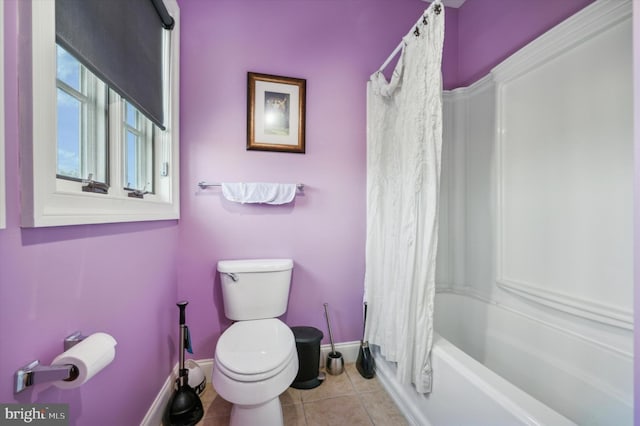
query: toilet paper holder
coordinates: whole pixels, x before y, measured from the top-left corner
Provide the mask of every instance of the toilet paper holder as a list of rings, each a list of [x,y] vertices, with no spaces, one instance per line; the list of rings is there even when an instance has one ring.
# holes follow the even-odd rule
[[[14,394],[20,393],[28,387],[36,384],[60,380],[69,381],[75,380],[79,374],[78,368],[72,364],[46,366],[40,364],[39,360],[34,360],[16,371],[15,376],[15,381]],[[64,350],[66,351],[86,338],[78,331],[64,338]]]
[[[87,336],[82,335],[81,331],[77,331],[72,334],[66,337],[64,341],[64,351],[68,350],[85,339]]]

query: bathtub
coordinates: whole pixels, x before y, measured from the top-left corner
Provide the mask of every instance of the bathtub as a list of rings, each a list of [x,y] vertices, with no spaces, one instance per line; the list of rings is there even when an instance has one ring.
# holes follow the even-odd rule
[[[418,395],[412,385],[402,385],[395,379],[395,364],[387,361],[380,354],[377,347],[372,346],[375,360],[377,376],[411,425],[428,426],[480,426],[545,425],[562,426],[575,424],[519,389],[473,359],[435,332],[432,351],[433,383],[433,392],[429,395]]]
[[[447,426],[452,425],[552,425],[632,425],[632,357],[585,341],[499,305],[470,295],[443,292],[436,295],[435,335],[432,352],[433,378],[433,392],[429,395],[417,395],[412,385],[401,385],[395,378],[395,364],[385,360],[375,346],[373,351],[376,361],[378,377],[410,423],[417,425]],[[567,361],[560,356],[567,353],[569,347],[581,355]],[[599,377],[594,372],[601,371],[603,367],[607,370],[606,377]]]

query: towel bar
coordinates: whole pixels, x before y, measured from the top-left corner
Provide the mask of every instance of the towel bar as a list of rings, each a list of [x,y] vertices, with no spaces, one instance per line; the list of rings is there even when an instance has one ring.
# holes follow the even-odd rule
[[[200,181],[197,185],[202,189],[206,189],[210,187],[215,187],[223,185],[220,183],[208,183],[204,181]],[[304,189],[305,185],[301,183],[297,183],[299,184],[296,184],[297,190],[302,192]]]

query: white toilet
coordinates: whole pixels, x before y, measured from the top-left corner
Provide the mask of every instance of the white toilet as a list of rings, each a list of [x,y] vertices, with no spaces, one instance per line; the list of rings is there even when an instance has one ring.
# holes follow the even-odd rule
[[[283,426],[283,417],[279,397],[293,382],[298,372],[298,359],[294,336],[290,328],[276,317],[286,312],[290,286],[293,261],[289,259],[261,259],[257,260],[233,260],[219,261],[217,268],[221,278],[225,317],[235,321],[220,337],[216,347],[212,377],[213,386],[220,396],[233,404],[230,422],[230,426],[251,426],[256,425]]]

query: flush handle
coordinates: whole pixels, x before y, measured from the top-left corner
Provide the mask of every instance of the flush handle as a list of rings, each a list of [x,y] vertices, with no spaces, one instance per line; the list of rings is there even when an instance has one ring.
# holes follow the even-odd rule
[[[227,272],[223,273],[228,276],[232,279],[233,282],[237,282],[239,280],[238,276],[234,273],[225,273]]]

